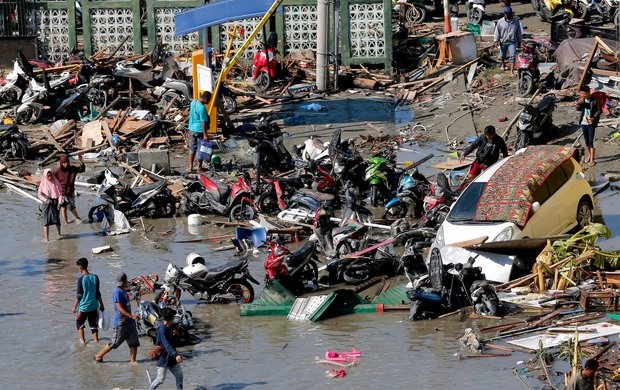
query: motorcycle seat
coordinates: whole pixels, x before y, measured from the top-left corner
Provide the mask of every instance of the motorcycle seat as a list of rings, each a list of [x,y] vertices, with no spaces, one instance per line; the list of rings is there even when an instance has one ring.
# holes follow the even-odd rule
[[[160,180],[160,181],[150,184],[142,186],[132,188],[132,190],[135,195],[139,195],[143,193],[151,190],[161,188],[159,187],[165,186],[167,182],[164,180]]]
[[[332,201],[336,199],[335,195],[331,194],[322,193],[314,190],[308,189],[301,189],[298,191],[304,195],[311,197],[317,200],[322,202],[327,201]]]
[[[313,241],[309,241],[300,248],[289,254],[286,259],[286,263],[291,267],[295,267],[305,260],[309,256],[315,251],[316,245]]]
[[[238,268],[242,265],[242,261],[237,260],[233,260],[225,264],[208,270],[206,277],[207,280],[217,279],[222,275],[228,273],[233,270]]]
[[[154,313],[157,317],[160,317],[161,315],[161,310],[159,306],[153,302],[148,302],[148,306],[150,311]]]

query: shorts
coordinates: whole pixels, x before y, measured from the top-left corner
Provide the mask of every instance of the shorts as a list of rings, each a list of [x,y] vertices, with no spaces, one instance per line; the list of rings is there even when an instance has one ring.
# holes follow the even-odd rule
[[[65,195],[64,197],[66,201],[65,202],[60,204],[61,207],[67,207],[68,210],[74,210],[76,209],[75,202],[75,193],[71,195]]]
[[[98,317],[98,310],[87,312],[83,312],[79,311],[77,315],[76,321],[76,325],[78,330],[83,329],[86,321],[87,320],[92,333],[98,332],[98,323],[97,325]]]
[[[502,62],[505,58],[506,60],[506,55],[508,55],[508,60],[513,63],[515,62],[515,57],[516,47],[515,43],[501,43],[500,46],[499,58]]]
[[[586,147],[590,148],[594,148],[594,144],[595,128],[591,125],[582,125],[582,129],[586,146]]]
[[[476,177],[483,171],[487,168],[487,166],[483,164],[479,163],[476,159],[472,164],[468,173],[469,178],[470,177]]]
[[[189,141],[189,151],[194,154],[197,150],[200,142],[203,138],[203,134],[202,132],[198,132],[188,131]]]
[[[138,338],[137,328],[133,322],[131,324],[115,327],[112,337],[112,341],[108,344],[110,348],[115,349],[119,347],[125,340],[130,348],[134,347],[138,347],[140,344]]]

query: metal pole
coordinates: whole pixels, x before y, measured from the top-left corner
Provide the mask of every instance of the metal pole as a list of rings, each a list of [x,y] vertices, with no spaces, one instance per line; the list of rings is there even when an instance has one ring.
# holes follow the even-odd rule
[[[334,66],[334,90],[338,90],[338,83],[339,51],[339,40],[340,28],[339,24],[340,18],[339,19],[340,13],[340,0],[335,0],[334,3],[334,48],[333,52]]]
[[[329,0],[317,0],[317,52],[316,75],[316,82],[318,91],[323,91],[327,90],[328,84],[328,54],[329,48],[328,44],[329,28]]]
[[[209,60],[207,51],[208,45],[208,28],[204,28],[202,31],[202,35],[203,57],[203,64],[205,67],[209,67]]]
[[[445,32],[446,34],[451,32],[450,13],[450,0],[443,0],[444,23]]]

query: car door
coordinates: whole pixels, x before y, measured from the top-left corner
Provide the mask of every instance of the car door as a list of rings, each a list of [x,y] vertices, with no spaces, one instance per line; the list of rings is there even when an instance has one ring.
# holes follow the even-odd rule
[[[541,214],[542,217],[538,224],[533,226],[536,236],[541,237],[563,233],[574,219],[575,210],[569,210],[569,203],[567,198],[570,194],[569,186],[564,186],[567,182],[567,177],[559,165],[551,173],[543,183],[547,185],[548,196],[546,200],[535,214]]]

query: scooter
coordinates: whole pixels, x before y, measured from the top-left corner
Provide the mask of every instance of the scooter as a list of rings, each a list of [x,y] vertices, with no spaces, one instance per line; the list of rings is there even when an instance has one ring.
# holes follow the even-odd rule
[[[256,206],[253,199],[252,190],[249,180],[248,172],[244,171],[231,186],[225,185],[220,185],[210,177],[202,174],[198,175],[198,181],[191,182],[182,193],[185,199],[185,212],[197,212],[203,214],[216,214],[229,216],[230,221],[250,220],[254,218]]]
[[[296,192],[298,190],[304,187],[304,183],[302,179],[298,177],[285,178],[279,177],[261,177],[269,184],[262,189],[257,201],[257,205],[260,211],[267,214],[272,214],[287,208]]]
[[[128,218],[142,216],[152,218],[165,218],[173,216],[176,210],[176,203],[170,191],[167,187],[167,180],[162,180],[151,184],[138,187],[131,187],[122,185],[119,176],[114,173],[109,169],[107,169],[97,176],[95,181],[101,181],[97,194],[91,205],[88,215],[88,220],[92,223],[96,216],[101,219],[105,217],[111,225],[114,221],[114,211],[118,210],[124,213]]]
[[[532,0],[532,4],[534,9],[542,21],[550,21],[556,18],[563,18],[567,15],[572,18],[576,15],[575,4],[575,0]]]
[[[523,40],[523,49],[517,56],[517,71],[518,75],[517,90],[517,96],[524,97],[532,93],[535,87],[538,83],[540,79],[540,73],[538,66],[540,60],[535,42],[527,40]]]
[[[254,167],[258,170],[263,170],[270,172],[277,170],[284,172],[294,168],[293,160],[291,155],[284,145],[283,140],[283,134],[278,125],[272,122],[275,115],[261,117],[253,129],[254,130],[247,133],[250,136],[249,143],[252,148],[252,154]]]
[[[529,104],[525,106],[519,117],[517,124],[517,132],[513,150],[516,151],[523,148],[542,137],[547,136],[553,131],[553,121],[552,117],[555,107],[556,97],[552,94],[548,94],[535,106]]]
[[[196,253],[192,253],[186,257],[187,266],[182,268],[171,263],[167,266],[164,282],[164,290],[174,294],[179,300],[182,290],[190,293],[195,299],[215,303],[251,303],[254,298],[254,290],[249,281],[259,286],[258,281],[251,276],[248,269],[249,259],[236,259],[219,267],[208,269],[204,258]]]
[[[382,157],[376,156],[368,159],[368,166],[365,171],[364,178],[370,189],[370,202],[373,207],[377,207],[378,203],[389,197],[390,187],[390,177],[391,173],[389,167],[390,161]]]
[[[420,174],[416,167],[405,172],[401,178],[397,191],[396,196],[386,203],[385,208],[384,219],[391,220],[408,217],[413,218],[420,218],[423,213],[424,198],[428,191],[430,184],[424,175]]]
[[[21,159],[27,159],[29,150],[28,140],[26,134],[20,131],[16,124],[8,125],[0,124],[0,154],[2,157],[2,161],[8,158]]]
[[[15,119],[16,123],[36,122],[43,119],[52,118],[56,108],[60,106],[65,99],[65,88],[78,79],[73,77],[67,72],[63,72],[60,76],[49,82],[39,83],[33,76],[30,80],[29,87],[22,96],[21,102],[22,104],[15,109]]]
[[[276,48],[278,39],[277,33],[271,32],[268,36],[265,47],[256,53],[253,60],[252,75],[255,85],[256,92],[264,92],[270,88],[280,72],[280,64],[277,58],[277,52]]]
[[[14,61],[14,66],[12,71],[7,76],[4,84],[0,89],[0,104],[13,104],[21,101],[23,95],[29,84],[27,77],[19,65],[19,61]]]
[[[309,290],[315,290],[318,286],[318,260],[316,244],[310,241],[294,252],[290,252],[278,239],[272,239],[267,242],[270,248],[267,256],[264,262],[265,274],[265,281],[267,285],[276,280],[290,291],[296,294]]]

